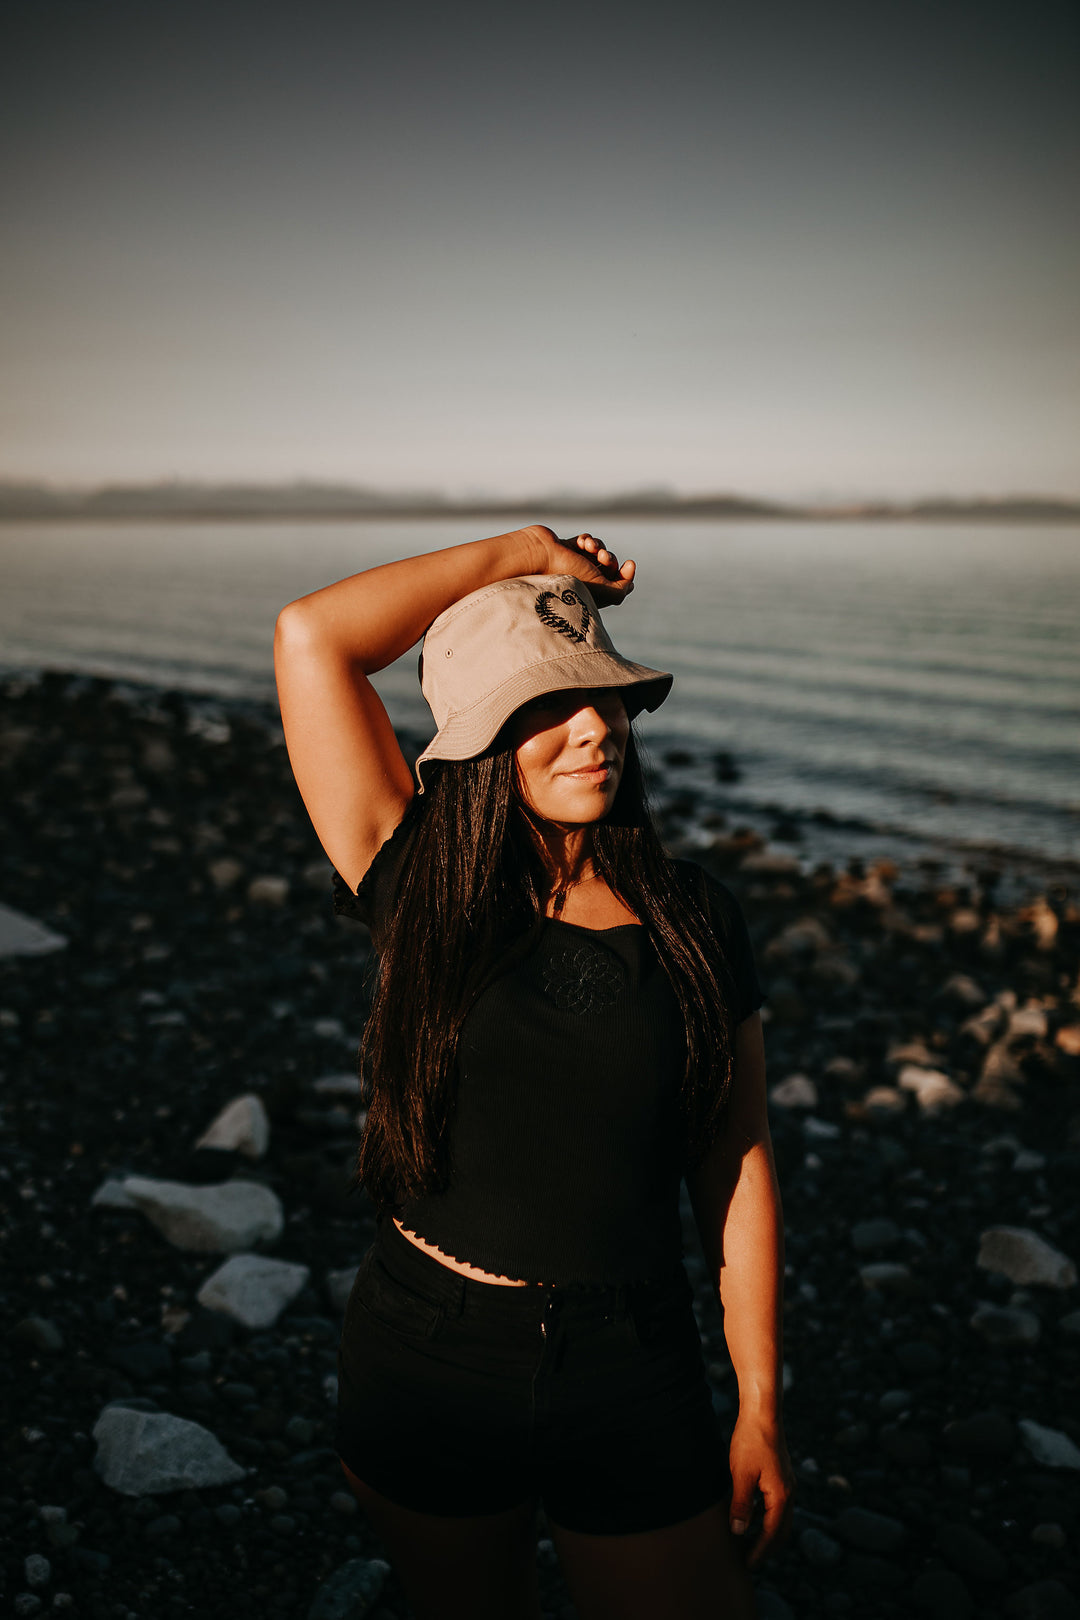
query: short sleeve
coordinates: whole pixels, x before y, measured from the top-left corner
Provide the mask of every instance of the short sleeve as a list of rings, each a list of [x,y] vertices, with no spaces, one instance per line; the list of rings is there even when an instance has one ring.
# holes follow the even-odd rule
[[[421,796],[415,795],[398,825],[377,852],[354,893],[335,869],[332,874],[332,902],[335,913],[367,924],[376,943],[393,908],[401,875],[413,846],[420,813]]]
[[[713,928],[734,988],[733,1022],[736,1026],[762,1006],[765,998],[757,974],[752,944],[743,911],[736,896],[726,885],[693,862],[678,862],[680,866],[690,869],[698,885],[704,880]]]

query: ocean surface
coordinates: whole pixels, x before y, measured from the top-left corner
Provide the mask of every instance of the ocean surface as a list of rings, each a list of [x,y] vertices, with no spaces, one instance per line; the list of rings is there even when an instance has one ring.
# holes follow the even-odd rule
[[[628,602],[605,615],[620,651],[676,674],[674,694],[639,727],[654,762],[683,749],[695,760],[665,773],[672,788],[692,787],[733,822],[773,826],[787,814],[810,818],[808,832],[817,853],[945,847],[1026,856],[1051,863],[1080,863],[1080,528],[1054,526],[633,522],[596,527],[617,553],[638,560],[638,586]],[[455,522],[0,524],[0,666],[6,670],[51,667],[174,686],[224,698],[273,698],[272,641],[276,613],[289,600],[377,563],[455,543],[487,531]],[[414,652],[375,679],[395,724],[426,737],[434,729],[417,685]],[[731,753],[739,780],[720,781],[714,763],[717,750]],[[588,521],[577,517],[558,528],[571,533]]]

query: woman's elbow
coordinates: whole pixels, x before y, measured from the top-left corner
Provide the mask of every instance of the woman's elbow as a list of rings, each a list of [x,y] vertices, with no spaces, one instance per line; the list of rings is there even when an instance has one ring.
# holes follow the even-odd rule
[[[309,617],[306,613],[304,599],[300,598],[289,603],[281,609],[276,618],[274,636],[274,649],[276,654],[287,648],[294,649],[310,641],[310,628]]]

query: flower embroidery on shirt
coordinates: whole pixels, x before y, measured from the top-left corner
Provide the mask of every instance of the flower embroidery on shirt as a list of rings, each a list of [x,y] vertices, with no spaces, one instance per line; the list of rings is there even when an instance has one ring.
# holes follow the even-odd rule
[[[545,992],[559,1009],[579,1015],[599,1011],[617,999],[625,986],[625,971],[619,958],[583,942],[579,945],[560,949],[553,952],[542,965],[541,978]]]

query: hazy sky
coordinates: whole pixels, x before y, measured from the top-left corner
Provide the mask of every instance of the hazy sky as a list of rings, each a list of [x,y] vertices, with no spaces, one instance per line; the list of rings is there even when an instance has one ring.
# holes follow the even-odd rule
[[[1080,10],[1074,0],[710,5],[369,4],[4,0],[0,20],[0,474],[70,481],[159,477],[339,478],[382,486],[502,491],[668,486],[802,497],[1029,492],[1080,494]]]

